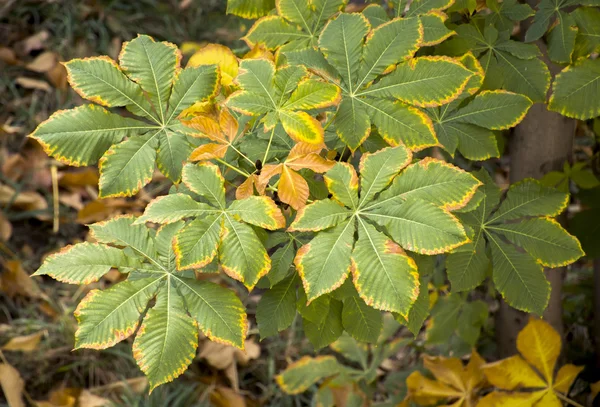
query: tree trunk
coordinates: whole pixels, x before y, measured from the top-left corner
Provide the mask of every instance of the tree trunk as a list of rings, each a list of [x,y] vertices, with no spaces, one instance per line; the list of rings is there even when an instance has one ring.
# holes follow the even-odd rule
[[[571,159],[576,122],[557,113],[548,111],[545,104],[536,103],[532,106],[524,120],[515,129],[509,144],[510,152],[510,182],[513,183],[529,177],[538,179],[548,172],[555,170],[561,170],[564,162]],[[496,318],[496,328],[499,357],[505,357],[516,353],[516,338],[518,333],[525,325],[528,319],[527,314],[513,309],[502,300]],[[542,316],[563,336],[564,330],[562,320],[562,291],[564,268],[546,269],[546,276],[551,284],[551,295],[548,307]],[[540,41],[538,45],[551,72],[553,78],[562,68],[553,64],[548,60],[545,44]]]

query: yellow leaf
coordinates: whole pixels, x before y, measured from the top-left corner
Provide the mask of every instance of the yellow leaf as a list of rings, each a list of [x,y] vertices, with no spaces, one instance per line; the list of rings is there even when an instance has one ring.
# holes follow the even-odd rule
[[[267,164],[262,167],[260,175],[258,178],[258,182],[256,182],[257,191],[262,195],[263,195],[270,179],[276,175],[282,174],[283,164]]]
[[[590,385],[591,389],[591,396],[592,400],[595,399],[598,394],[599,392],[600,394],[600,381],[593,383]]]
[[[561,349],[561,339],[559,334],[546,322],[535,318],[531,318],[526,326],[519,334],[517,338],[517,347],[522,356],[542,374],[548,385],[552,385],[554,369]]]
[[[9,340],[6,344],[2,346],[2,350],[11,351],[17,351],[30,352],[36,350],[39,344],[46,331],[41,331],[39,332],[28,335],[16,337]]]
[[[296,141],[314,144],[322,144],[324,140],[324,131],[319,121],[304,111],[292,111],[282,110],[280,113],[280,120],[287,134]]]
[[[464,391],[465,387],[462,376],[463,370],[463,365],[460,359],[455,358],[435,357],[426,356],[424,359],[424,365],[434,376],[439,381],[462,391]]]
[[[463,393],[443,383],[428,379],[419,372],[415,371],[407,378],[406,382],[408,389],[408,394],[411,400],[424,405],[434,404],[442,400],[449,399],[462,398]]]
[[[192,161],[198,161],[209,160],[215,158],[223,158],[227,151],[228,145],[212,143],[208,143],[200,146],[193,150],[189,158]]]
[[[515,393],[493,392],[484,397],[478,402],[477,407],[532,407],[545,393],[545,391],[537,391],[539,392],[527,393]]]
[[[24,382],[19,373],[13,366],[6,364],[0,364],[0,385],[2,388],[5,397],[10,407],[25,407],[25,403],[23,401],[22,396],[24,388]]]
[[[260,43],[253,46],[252,49],[243,56],[243,59],[267,59],[273,61],[275,58],[272,52],[267,49],[264,44]]]
[[[496,387],[506,390],[512,390],[518,387],[537,388],[545,388],[548,386],[525,361],[520,356],[517,355],[495,362],[484,365],[483,370],[488,381]]]
[[[315,153],[311,153],[304,156],[296,158],[290,160],[286,160],[285,165],[297,171],[304,168],[309,169],[317,173],[323,173],[329,170],[335,165],[335,161],[331,161],[326,159]]]
[[[218,44],[209,44],[196,52],[190,59],[187,66],[190,67],[195,67],[203,65],[209,65],[218,64],[221,74],[221,84],[225,86],[230,86],[238,73],[238,61],[235,55],[228,47]]]
[[[256,175],[252,173],[252,175],[245,180],[245,181],[240,184],[236,190],[236,199],[239,200],[246,198],[254,194],[254,185],[258,180]]]
[[[533,406],[537,407],[563,407],[563,404],[554,393],[555,392],[549,391]]]
[[[584,368],[584,366],[577,366],[570,364],[568,364],[561,367],[558,372],[555,379],[553,387],[555,391],[558,391],[566,394],[574,381],[579,374]]]
[[[283,202],[287,203],[295,209],[297,210],[305,206],[307,200],[309,195],[309,187],[306,180],[302,176],[288,168],[288,167],[284,165],[280,179],[278,189],[278,196]]]

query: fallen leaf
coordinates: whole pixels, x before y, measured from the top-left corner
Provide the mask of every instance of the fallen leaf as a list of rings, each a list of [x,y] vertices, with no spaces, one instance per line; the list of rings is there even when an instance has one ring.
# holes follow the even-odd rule
[[[51,69],[46,72],[46,76],[53,86],[58,89],[63,91],[67,89],[67,72],[65,67],[61,64],[57,63]]]
[[[5,133],[10,134],[16,134],[23,133],[23,132],[25,128],[22,126],[14,126],[12,125],[13,117],[10,117],[2,126],[1,130]]]
[[[13,366],[6,364],[0,364],[0,385],[2,388],[5,397],[10,407],[25,407],[25,403],[23,401],[22,396],[24,389],[24,382],[19,373]]]
[[[15,337],[9,340],[6,344],[2,346],[1,350],[12,351],[16,351],[31,352],[37,349],[40,342],[46,331],[42,331],[28,335]]]
[[[20,62],[16,56],[15,51],[7,47],[0,47],[0,60],[6,63],[6,64],[13,65],[19,64],[19,62]]]
[[[7,294],[10,297],[14,297],[20,295],[32,298],[43,298],[44,295],[36,283],[23,268],[20,261],[16,260],[11,260],[4,263],[4,272],[0,273],[0,290]]]
[[[15,83],[27,89],[41,90],[44,91],[49,92],[53,89],[47,82],[40,80],[30,78],[21,76],[16,79]]]
[[[75,188],[79,188],[89,186],[96,186],[98,182],[99,178],[98,171],[94,168],[89,167],[82,170],[65,172],[61,173],[59,181],[59,185],[62,187]]]
[[[203,358],[213,367],[219,370],[222,370],[230,381],[233,389],[237,391],[239,389],[237,365],[245,365],[251,360],[260,357],[260,346],[255,343],[253,339],[250,339],[245,342],[245,352],[232,346],[206,340],[202,344],[198,357]]]
[[[107,406],[112,404],[110,400],[94,395],[90,391],[86,390],[82,390],[79,396],[78,403],[78,407],[102,407]]]
[[[44,73],[52,69],[58,62],[58,56],[56,53],[49,51],[42,53],[36,57],[33,61],[29,63],[25,66],[28,70],[40,73]]]
[[[47,209],[48,205],[44,197],[36,192],[31,191],[19,192],[17,193],[11,186],[0,184],[0,204],[6,205],[10,204],[11,207],[26,211],[32,211],[37,210],[41,211]]]
[[[215,407],[246,407],[246,403],[244,398],[239,394],[233,390],[225,387],[217,387],[210,395],[210,400]]]
[[[8,219],[0,212],[0,241],[2,241],[7,242],[10,238],[12,234],[12,225]]]
[[[80,389],[68,388],[62,388],[64,389],[53,390],[49,395],[48,400],[42,401],[36,401],[37,407],[73,407],[76,405],[78,396],[80,392]]]
[[[24,55],[28,54],[32,51],[43,49],[45,46],[45,42],[49,39],[50,35],[48,31],[43,30],[27,38],[22,42],[22,46],[19,51]]]

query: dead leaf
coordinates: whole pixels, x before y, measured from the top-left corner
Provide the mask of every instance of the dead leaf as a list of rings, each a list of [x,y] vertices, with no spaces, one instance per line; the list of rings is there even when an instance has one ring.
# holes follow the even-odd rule
[[[10,65],[16,65],[20,63],[20,62],[16,56],[16,53],[11,49],[7,47],[0,47],[0,60]]]
[[[36,283],[23,268],[20,261],[16,260],[12,260],[4,262],[4,272],[0,273],[0,290],[7,294],[10,297],[14,297],[18,295],[34,298],[41,298],[45,297],[44,295]]]
[[[79,211],[79,210],[83,209],[84,205],[82,199],[81,194],[77,192],[73,192],[69,193],[62,192],[59,196],[59,202],[65,205],[73,208]]]
[[[11,134],[16,134],[23,133],[25,128],[22,126],[13,126],[12,123],[14,117],[10,117],[2,126],[1,129],[4,133]]]
[[[24,382],[19,373],[13,366],[6,364],[0,364],[0,385],[2,388],[5,397],[10,407],[25,407],[25,403],[23,401],[22,396],[24,389]]]
[[[14,208],[26,211],[32,211],[37,210],[41,211],[47,209],[48,205],[44,197],[36,192],[30,191],[21,192],[17,193],[13,188],[7,185],[0,184],[0,204],[6,205],[9,204]]]
[[[210,395],[210,400],[215,407],[246,407],[246,403],[244,398],[234,390],[224,387],[218,386]]]
[[[16,79],[15,83],[27,89],[41,90],[43,91],[50,92],[53,88],[46,82],[41,80],[29,78],[21,76]]]
[[[45,42],[49,39],[50,35],[48,31],[43,30],[27,38],[22,42],[22,46],[19,51],[24,55],[28,54],[32,51],[43,49],[45,46]]]
[[[98,171],[94,168],[89,167],[82,170],[77,171],[63,172],[60,177],[59,184],[61,187],[76,188],[80,188],[88,186],[96,186],[98,182],[99,178]]]
[[[2,346],[1,350],[12,351],[16,351],[31,352],[37,349],[40,342],[46,331],[42,331],[28,335],[15,337],[9,340],[6,344]]]
[[[67,89],[67,72],[65,67],[61,64],[57,62],[51,69],[46,72],[46,76],[53,86],[58,89],[63,91]]]
[[[73,407],[76,405],[80,390],[72,388],[62,388],[64,389],[55,390],[51,392],[47,401],[36,401],[37,407]]]
[[[58,62],[58,56],[56,53],[49,51],[42,53],[36,57],[33,61],[29,63],[25,66],[28,70],[40,73],[44,73],[52,69]]]
[[[82,390],[79,396],[78,403],[78,407],[103,407],[111,404],[110,400],[94,395],[90,391],[86,390]]]
[[[12,225],[8,219],[0,212],[0,241],[2,241],[7,242],[10,238],[12,234]]]

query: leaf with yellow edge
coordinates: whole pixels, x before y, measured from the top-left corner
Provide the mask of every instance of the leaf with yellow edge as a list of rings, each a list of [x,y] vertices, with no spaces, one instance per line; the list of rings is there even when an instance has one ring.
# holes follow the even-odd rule
[[[561,350],[561,339],[559,334],[546,322],[539,319],[531,318],[527,325],[519,334],[517,338],[517,348],[523,357],[534,367],[541,373],[546,382],[550,385],[552,384],[555,366]]]
[[[298,394],[304,392],[311,386],[322,379],[336,374],[342,371],[342,367],[333,356],[324,356],[314,357],[306,356],[291,364],[280,374],[276,377],[276,381],[284,392],[288,394]]]
[[[238,60],[234,53],[226,46],[219,44],[208,44],[193,54],[189,60],[187,66],[194,67],[205,65],[218,65],[221,73],[221,84],[224,86],[230,86],[238,73]]]
[[[475,405],[479,396],[478,392],[485,382],[481,368],[484,362],[475,350],[469,362],[465,367],[459,358],[425,357],[424,362],[425,367],[431,372],[435,380],[429,379],[417,371],[412,373],[407,380],[408,394],[407,399],[423,405],[436,405],[441,401],[453,402],[452,407],[467,407]]]
[[[204,114],[199,115],[182,123],[194,131],[188,134],[195,137],[210,139],[213,143],[204,144],[196,148],[190,155],[190,160],[195,161],[199,161],[208,160],[216,158],[223,158],[229,148],[236,140],[238,134],[239,126],[237,121],[227,109],[224,108],[214,115]]]

